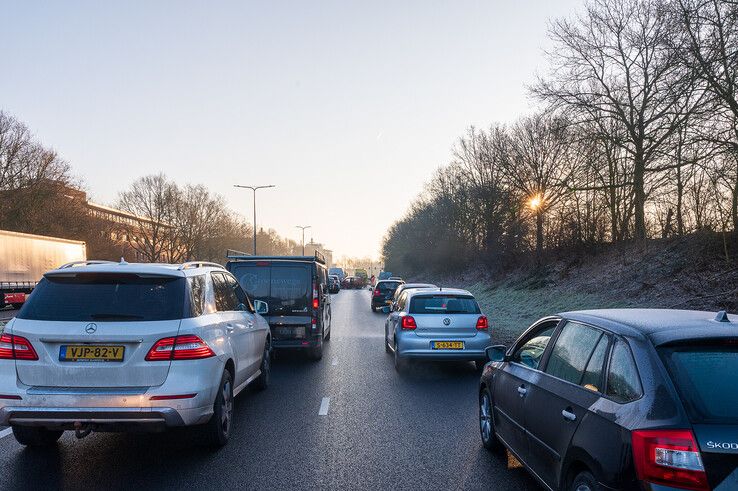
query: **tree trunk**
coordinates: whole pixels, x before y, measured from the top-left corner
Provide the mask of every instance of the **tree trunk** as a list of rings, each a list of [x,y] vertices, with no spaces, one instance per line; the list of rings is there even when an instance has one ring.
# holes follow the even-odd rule
[[[543,212],[539,209],[536,214],[536,267],[540,267],[542,264],[543,238]]]
[[[677,195],[676,214],[677,234],[680,236],[684,234],[683,206],[683,202],[684,184],[682,180],[682,174],[680,166],[676,168],[677,176]]]
[[[635,228],[634,232],[636,240],[645,240],[647,235],[646,231],[645,216],[645,165],[642,150],[636,153],[633,178],[634,194],[634,208]]]

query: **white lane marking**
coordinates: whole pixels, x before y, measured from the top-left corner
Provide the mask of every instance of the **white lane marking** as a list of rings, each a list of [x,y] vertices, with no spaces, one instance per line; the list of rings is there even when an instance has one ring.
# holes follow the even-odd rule
[[[332,362],[332,366],[337,366],[338,364],[338,359],[336,358],[334,358]]]
[[[0,439],[1,439],[11,434],[12,432],[12,428],[7,428],[7,429],[0,431]]]
[[[318,415],[322,416],[326,416],[328,414],[330,403],[330,398],[325,396],[322,400]]]

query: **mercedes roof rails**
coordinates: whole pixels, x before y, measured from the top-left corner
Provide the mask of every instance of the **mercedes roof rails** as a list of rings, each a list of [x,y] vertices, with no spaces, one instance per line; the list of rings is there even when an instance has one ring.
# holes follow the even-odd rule
[[[119,264],[113,261],[99,260],[83,260],[81,261],[75,261],[64,264],[58,267],[57,269],[66,269],[79,266],[83,266],[101,264]]]
[[[190,261],[181,264],[178,268],[178,270],[182,270],[194,268],[205,267],[214,267],[224,269],[222,265],[217,263],[204,261]]]

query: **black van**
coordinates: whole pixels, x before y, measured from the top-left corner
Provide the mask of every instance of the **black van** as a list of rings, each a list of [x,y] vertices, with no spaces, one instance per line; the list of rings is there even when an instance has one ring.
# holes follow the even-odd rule
[[[323,256],[318,252],[313,256],[253,256],[229,251],[227,255],[228,260],[226,267],[237,279],[250,298],[266,301],[270,310],[264,315],[271,328],[273,349],[307,349],[314,360],[322,359],[323,342],[330,340],[331,328],[331,310],[327,270]]]

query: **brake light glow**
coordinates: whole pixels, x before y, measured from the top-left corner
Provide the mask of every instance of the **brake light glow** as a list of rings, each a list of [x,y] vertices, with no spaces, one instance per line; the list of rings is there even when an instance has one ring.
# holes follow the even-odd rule
[[[409,330],[413,330],[417,328],[416,322],[414,318],[411,316],[406,316],[402,317],[401,325],[402,329]]]
[[[22,400],[22,397],[18,395],[10,395],[0,394],[0,399],[13,400]]]
[[[678,430],[638,430],[633,432],[632,437],[633,456],[638,478],[647,482],[681,488],[690,490],[703,491],[710,489],[707,480],[698,445],[691,430]]]
[[[313,292],[312,308],[314,309],[318,309],[319,307],[319,299],[317,287],[317,283],[313,282]]]
[[[208,358],[216,355],[212,349],[203,341],[198,336],[192,335],[185,335],[181,336],[171,337],[161,339],[154,344],[144,359],[147,361],[187,360]]]
[[[7,334],[3,334],[0,338],[0,359],[31,360],[38,360],[38,356],[30,342],[24,337]]]
[[[489,326],[488,320],[486,316],[483,315],[478,318],[476,325],[476,329],[481,330],[486,330],[490,327]]]
[[[373,291],[373,295],[374,297],[378,297],[382,295],[381,291],[378,288]]]

